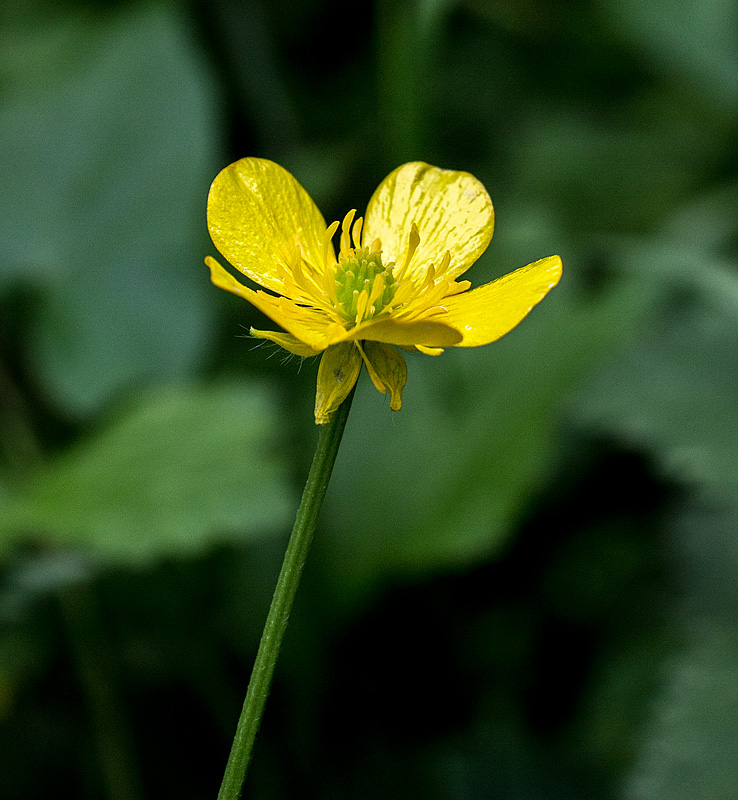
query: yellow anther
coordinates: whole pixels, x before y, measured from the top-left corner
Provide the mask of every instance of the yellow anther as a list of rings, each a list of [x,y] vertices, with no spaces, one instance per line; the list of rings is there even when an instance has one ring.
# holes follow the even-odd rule
[[[403,277],[411,261],[420,242],[420,238],[417,226],[414,222],[411,227],[411,231],[409,237],[408,247],[405,259],[397,277],[399,279]]]
[[[385,279],[384,275],[380,273],[375,276],[374,281],[369,297],[369,305],[373,307],[376,301],[383,293],[385,289]]]
[[[336,293],[336,288],[335,273],[327,268],[323,276],[323,287],[331,302],[334,306],[338,305],[338,301]]]
[[[348,322],[355,325],[384,311],[391,302],[396,286],[392,272],[393,265],[383,266],[380,252],[370,250],[364,246],[346,251],[342,249],[338,263],[333,271],[334,282],[328,295],[333,308]],[[354,223],[352,234],[357,242],[361,237],[361,218]],[[342,234],[342,247],[344,246],[351,217],[347,214]],[[380,244],[378,239],[374,244]]]
[[[352,238],[355,250],[361,247],[361,235],[363,223],[363,218],[359,217],[354,223],[352,229]]]
[[[432,263],[427,270],[425,279],[422,285],[423,290],[426,291],[434,286],[436,274],[434,265]]]
[[[412,296],[415,292],[415,286],[409,281],[400,284],[393,298],[392,305],[395,306],[402,304]]]
[[[340,240],[340,254],[346,258],[350,257],[351,246],[350,233],[351,225],[357,210],[353,209],[346,214],[342,223],[342,228]]]
[[[463,292],[467,290],[471,287],[471,282],[467,280],[455,282],[449,282],[449,287],[447,292],[447,296],[454,295]]]
[[[332,239],[340,224],[339,221],[335,221],[327,228],[324,239],[324,245],[323,260],[325,265],[327,266],[329,262],[329,254],[331,251],[331,247]]]
[[[356,324],[359,325],[363,319],[368,306],[368,302],[369,298],[366,291],[362,291],[359,295],[357,305]]]

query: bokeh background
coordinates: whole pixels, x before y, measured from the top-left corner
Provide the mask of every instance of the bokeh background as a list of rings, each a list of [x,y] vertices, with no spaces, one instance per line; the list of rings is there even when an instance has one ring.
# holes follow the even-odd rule
[[[211,0],[18,0],[0,5],[0,784],[2,798],[214,799],[262,625],[316,437],[312,411],[317,364],[254,345],[245,333],[266,323],[249,305],[210,286],[202,257],[214,253],[204,222],[207,187],[219,169],[245,154],[271,158],[293,171],[331,221],[365,204],[379,181],[398,164],[415,159],[472,172],[486,184],[497,210],[496,238],[468,276],[477,284],[556,252],[565,264],[564,280],[518,329],[488,348],[409,359],[409,380],[400,414],[362,378],[257,745],[246,796],[256,798],[423,798],[427,800],[736,800],[738,794],[738,6],[730,0],[464,0]]]

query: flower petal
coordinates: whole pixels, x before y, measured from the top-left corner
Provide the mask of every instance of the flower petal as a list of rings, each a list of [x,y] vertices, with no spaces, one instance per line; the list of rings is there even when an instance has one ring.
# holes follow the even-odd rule
[[[380,342],[406,347],[420,345],[431,347],[446,347],[461,343],[462,336],[457,329],[446,323],[438,316],[431,320],[409,321],[395,320],[391,318],[384,318],[361,325],[347,332],[347,338]]]
[[[324,350],[336,337],[337,327],[339,341],[345,338],[343,328],[332,321],[318,310],[298,305],[284,297],[276,297],[263,291],[255,291],[241,284],[212,257],[206,257],[205,261],[210,269],[212,282],[217,286],[244,298],[301,342],[317,352]]]
[[[272,331],[263,331],[250,327],[250,335],[255,338],[268,340],[273,342],[293,354],[303,357],[308,357],[320,354],[321,350],[316,350],[300,341],[289,334]]]
[[[354,386],[358,378],[362,363],[362,359],[358,349],[353,342],[345,342],[327,349],[322,356],[318,372],[315,408],[315,418],[316,424],[326,424],[330,419],[331,415],[341,404],[346,398]]]
[[[363,241],[369,245],[377,238],[381,239],[384,264],[394,261],[399,270],[403,265],[408,251],[413,223],[418,227],[419,243],[403,276],[423,277],[431,264],[440,265],[446,252],[450,252],[450,264],[446,274],[452,279],[466,271],[486,249],[493,234],[494,216],[492,203],[482,183],[468,173],[437,168],[422,162],[411,162],[398,168],[383,180],[369,202],[365,218]]]
[[[217,175],[210,189],[207,211],[208,225],[213,242],[221,253],[233,266],[255,282],[278,293],[284,293],[283,271],[293,272],[288,265],[295,246],[299,245],[303,257],[322,274],[326,225],[320,212],[308,194],[290,173],[275,163],[265,159],[244,158],[228,166]]]
[[[416,349],[420,352],[426,355],[435,356],[433,357],[440,355],[444,352],[443,348],[437,348],[429,347],[421,345],[415,345]]]
[[[560,256],[552,256],[540,260],[477,288],[444,300],[447,311],[434,318],[459,330],[464,337],[456,346],[469,347],[487,344],[501,337],[515,327],[542,298],[558,283],[562,269]]]
[[[212,257],[206,257],[205,261],[210,269],[212,282],[217,286],[244,298],[311,350],[320,352],[331,346],[347,341],[370,340],[405,346],[414,346],[418,344],[429,347],[444,347],[458,344],[463,336],[452,326],[432,320],[404,321],[387,318],[366,322],[349,330],[329,318],[318,310],[299,305],[284,297],[275,297],[263,291],[255,291],[241,284]]]
[[[390,408],[395,411],[401,410],[402,404],[402,392],[407,380],[407,366],[403,357],[394,347],[378,342],[366,341],[364,345],[365,361],[371,379],[377,389],[384,394],[389,387],[390,392]]]

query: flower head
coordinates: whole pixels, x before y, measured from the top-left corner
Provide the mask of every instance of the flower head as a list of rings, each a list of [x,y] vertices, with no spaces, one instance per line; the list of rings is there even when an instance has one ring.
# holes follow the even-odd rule
[[[510,331],[559,280],[562,262],[558,256],[550,256],[470,291],[470,281],[457,279],[482,255],[492,237],[494,222],[493,204],[482,184],[468,173],[440,169],[421,162],[408,163],[394,170],[374,192],[363,219],[350,210],[342,221],[327,225],[313,201],[291,174],[270,160],[246,157],[223,169],[213,181],[208,200],[208,226],[215,246],[234,267],[264,289],[256,291],[240,283],[213,258],[206,258],[213,284],[245,298],[285,330],[277,331],[250,330],[254,337],[270,340],[299,356],[322,354],[318,375],[315,412],[316,423],[323,425],[353,389],[363,362],[375,387],[384,394],[389,388],[392,410],[400,410],[407,373],[405,360],[395,347],[436,356],[449,346],[470,347],[490,343]],[[338,256],[332,242],[340,227]]]

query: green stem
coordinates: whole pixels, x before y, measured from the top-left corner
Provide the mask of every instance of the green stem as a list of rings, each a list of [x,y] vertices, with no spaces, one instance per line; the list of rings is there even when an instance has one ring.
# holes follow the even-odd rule
[[[316,450],[304,490],[264,628],[225,772],[217,800],[236,800],[240,796],[261,719],[268,695],[274,670],[294,600],[345,426],[354,394],[354,390],[334,413],[332,419],[321,427]]]

